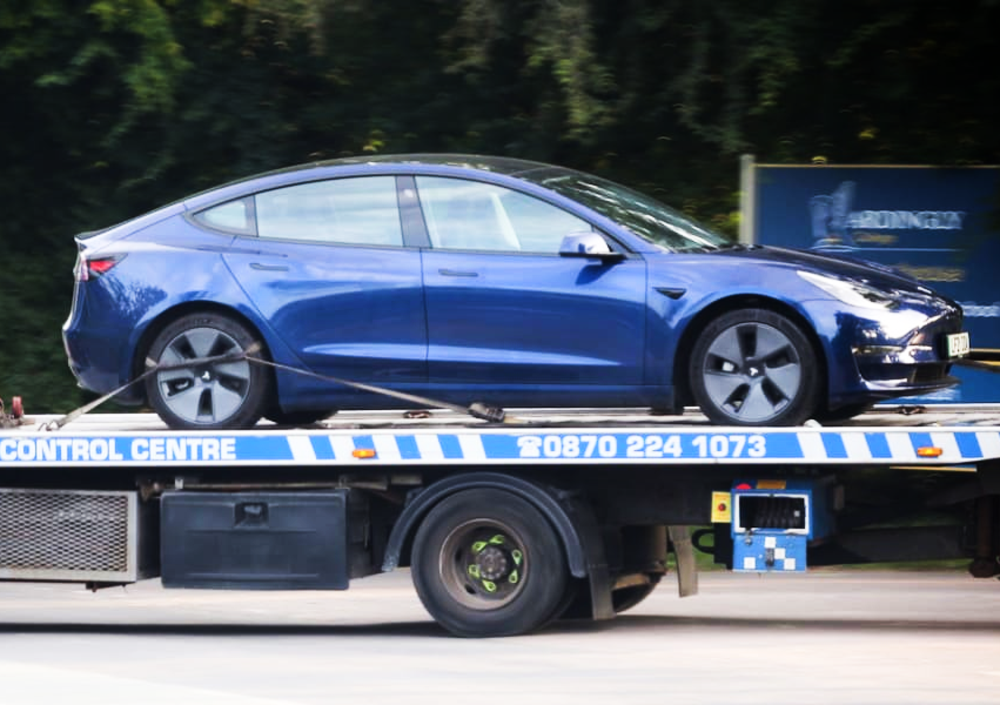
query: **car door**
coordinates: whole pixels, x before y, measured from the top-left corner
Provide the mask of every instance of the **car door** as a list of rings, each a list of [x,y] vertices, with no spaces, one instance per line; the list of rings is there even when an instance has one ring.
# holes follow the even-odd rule
[[[426,382],[426,333],[419,250],[403,246],[395,176],[370,176],[326,180],[289,186],[256,194],[253,198],[258,239],[239,239],[224,259],[256,307],[286,345],[312,370],[354,380],[388,383]]]
[[[438,385],[473,383],[528,390],[550,385],[641,385],[645,342],[646,270],[644,259],[633,255],[614,262],[559,256],[559,247],[565,234],[591,230],[590,224],[553,205],[529,195],[492,184],[453,178],[416,176],[416,184],[431,246],[421,253],[427,310],[429,380]]]

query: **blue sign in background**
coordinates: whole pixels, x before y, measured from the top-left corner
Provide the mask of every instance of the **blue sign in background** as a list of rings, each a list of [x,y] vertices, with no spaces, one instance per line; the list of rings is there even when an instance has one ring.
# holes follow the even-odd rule
[[[962,304],[973,348],[1000,351],[1000,168],[958,168],[853,166],[849,167],[754,165],[755,203],[754,240],[760,244],[832,251],[900,269]],[[964,381],[960,387],[917,399],[928,402],[1000,402],[1000,374],[955,367],[954,373]]]

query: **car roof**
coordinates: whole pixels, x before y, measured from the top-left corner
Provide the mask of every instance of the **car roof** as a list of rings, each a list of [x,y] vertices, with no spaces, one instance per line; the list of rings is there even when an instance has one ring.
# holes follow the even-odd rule
[[[491,172],[511,176],[528,171],[554,168],[554,165],[528,160],[508,157],[451,153],[436,154],[424,153],[396,155],[364,155],[306,163],[255,175],[254,178],[276,174],[284,174],[318,168],[354,165],[374,164],[385,165],[425,165],[446,166]]]
[[[241,195],[248,185],[269,182],[274,186],[297,181],[296,176],[300,175],[309,180],[309,172],[330,172],[340,167],[364,168],[367,164],[382,170],[395,166],[404,167],[420,166],[441,167],[463,170],[486,172],[508,177],[517,178],[530,172],[543,171],[570,171],[561,167],[535,161],[506,157],[463,154],[420,154],[395,155],[365,155],[311,162],[254,174],[189,195],[182,200],[188,208],[199,208],[214,202]]]

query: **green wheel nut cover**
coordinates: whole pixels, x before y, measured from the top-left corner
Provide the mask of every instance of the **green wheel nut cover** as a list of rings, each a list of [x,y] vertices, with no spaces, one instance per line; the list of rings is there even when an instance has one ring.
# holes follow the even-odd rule
[[[523,554],[519,549],[515,549],[511,552],[511,556],[517,566],[521,565],[523,558]]]
[[[479,579],[481,575],[480,570],[478,564],[471,564],[467,566],[467,570],[470,576],[476,579]]]
[[[517,570],[513,570],[510,574],[507,581],[511,584],[517,584],[519,581],[519,575]]]
[[[497,545],[501,545],[505,543],[505,536],[498,534],[492,537],[489,541],[490,544]]]
[[[494,582],[487,580],[482,580],[482,584],[485,589],[489,592],[494,592],[498,589]]]
[[[481,552],[488,544],[484,541],[477,541],[472,544],[472,551],[477,554]]]

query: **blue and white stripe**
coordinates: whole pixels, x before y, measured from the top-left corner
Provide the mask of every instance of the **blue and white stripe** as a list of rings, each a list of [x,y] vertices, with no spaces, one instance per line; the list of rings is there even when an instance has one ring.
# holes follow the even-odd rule
[[[810,464],[959,465],[1000,458],[1000,427],[913,429],[891,427],[843,430],[805,429],[754,429],[703,427],[505,429],[501,428],[347,430],[320,431],[203,433],[139,432],[68,434],[37,432],[0,432],[0,466],[51,466],[128,465],[146,466],[246,464],[251,465],[371,465],[500,464],[509,465],[564,464],[755,464],[797,461]],[[939,457],[920,457],[917,449],[932,447],[942,449]],[[355,458],[355,450],[374,451],[374,457]]]

